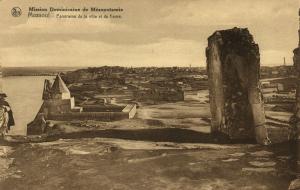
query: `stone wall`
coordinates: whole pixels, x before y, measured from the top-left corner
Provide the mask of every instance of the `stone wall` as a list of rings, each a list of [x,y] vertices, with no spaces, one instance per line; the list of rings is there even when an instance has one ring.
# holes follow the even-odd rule
[[[126,107],[118,106],[109,106],[107,107],[111,109],[111,111],[103,111],[103,107],[103,106],[99,109],[99,106],[93,106],[89,108],[93,109],[98,110],[93,112],[94,111],[84,112],[76,112],[72,111],[66,112],[49,112],[49,109],[55,105],[50,104],[50,108],[49,106],[46,101],[44,101],[37,115],[34,120],[27,125],[27,134],[30,135],[37,134],[41,134],[45,132],[45,129],[47,124],[47,120],[67,121],[78,120],[83,120],[108,121],[106,122],[127,119],[133,119],[136,113],[136,104],[131,104],[124,106]],[[103,112],[98,112],[100,110]],[[66,100],[63,101],[67,102]]]
[[[125,119],[129,119],[134,118],[134,117],[136,113],[136,105],[134,104],[129,104],[131,105],[127,105],[122,111],[115,111],[95,112],[79,112],[81,113],[73,112],[57,114],[54,113],[48,114],[47,119],[52,120],[63,120],[61,121],[70,120],[91,120],[108,121],[112,121]]]
[[[64,113],[71,112],[71,109],[74,104],[74,100],[72,97],[71,99],[55,100],[57,99],[52,100],[52,99],[44,101],[44,111],[43,111],[46,115],[52,113]]]
[[[84,105],[83,107],[82,105],[83,111],[84,112],[104,112],[108,111],[113,112],[121,112],[124,108],[124,106],[110,105]]]
[[[47,119],[52,120],[64,121],[79,120],[89,120],[108,121],[113,121],[117,120],[128,119],[129,118],[129,114],[124,112],[87,112],[75,113],[69,112],[71,113],[55,114],[49,114]]]
[[[126,105],[126,107],[121,111],[127,113],[128,113],[128,119],[130,119],[134,118],[135,115],[137,111],[136,104],[128,104],[130,105]]]

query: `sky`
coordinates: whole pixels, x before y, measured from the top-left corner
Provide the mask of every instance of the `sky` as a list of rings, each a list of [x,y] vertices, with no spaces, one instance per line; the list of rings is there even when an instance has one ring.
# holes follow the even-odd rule
[[[299,0],[162,0],[59,0],[0,0],[0,61],[5,67],[46,66],[117,66],[135,67],[142,66],[194,66],[206,66],[205,50],[207,43],[207,39],[214,31],[237,27],[248,28],[260,48],[261,60],[261,66],[283,65],[283,57],[286,57],[287,64],[292,64],[292,50],[298,46],[298,36],[299,20],[298,16]],[[81,8],[85,7],[112,8],[122,8],[121,19],[59,19],[54,17],[48,18],[28,18],[28,8],[33,6],[46,8],[53,7]],[[14,7],[20,7],[23,14],[19,17],[13,17],[10,10]]]

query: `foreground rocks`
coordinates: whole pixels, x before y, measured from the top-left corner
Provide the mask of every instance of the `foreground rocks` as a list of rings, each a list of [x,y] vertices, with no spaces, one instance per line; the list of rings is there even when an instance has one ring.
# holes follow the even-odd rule
[[[0,181],[0,189],[68,189],[79,189],[83,190],[104,189],[178,189],[205,190],[209,189],[220,190],[240,189],[245,190],[278,190],[287,189],[290,182],[294,177],[290,168],[294,166],[289,164],[293,162],[289,156],[287,145],[275,150],[271,147],[263,147],[256,145],[243,145],[239,144],[231,145],[192,143],[157,142],[124,140],[108,138],[87,138],[83,139],[65,139],[49,142],[20,144],[14,147],[14,151],[7,154],[8,159],[13,159],[13,164],[7,165],[9,169],[1,170],[2,174],[6,174],[10,171],[15,171]]]
[[[14,158],[9,157],[10,153],[11,155],[13,151],[14,151],[12,147],[8,146],[0,146],[0,182],[5,180],[8,178],[21,178],[22,173],[21,171],[16,169],[17,168],[12,167],[14,163]]]
[[[296,179],[292,181],[288,189],[289,190],[299,190],[300,188],[300,179]]]

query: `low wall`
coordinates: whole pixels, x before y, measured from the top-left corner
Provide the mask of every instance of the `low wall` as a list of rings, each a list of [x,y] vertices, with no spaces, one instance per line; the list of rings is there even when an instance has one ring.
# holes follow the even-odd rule
[[[77,112],[57,113],[55,114],[47,112],[47,109],[45,109],[45,103],[43,103],[37,115],[34,120],[27,125],[27,134],[40,134],[44,133],[46,125],[46,120],[68,121],[75,120],[89,120],[108,121],[113,121],[125,119],[130,119],[134,117],[136,113],[136,104],[130,104],[124,107],[125,108],[120,111],[114,112]],[[47,113],[44,112],[46,111]]]
[[[80,113],[71,113],[53,114],[49,114],[47,119],[52,120],[59,120],[63,121],[68,120],[92,120],[107,121],[111,121],[124,119],[128,119],[129,117],[129,113],[123,112],[82,112]]]
[[[83,111],[84,112],[120,112],[125,108],[122,106],[113,106],[109,105],[111,106],[101,105],[84,105],[83,107],[82,105]]]
[[[70,112],[72,107],[72,99],[65,99],[63,100],[48,100],[44,101],[44,112],[49,113],[61,113]]]
[[[116,112],[111,112],[113,111],[107,112],[77,112],[71,112],[67,113],[53,114],[54,113],[48,114],[48,115],[47,119],[54,120],[63,120],[61,121],[68,120],[93,120],[106,121],[110,121],[126,119],[130,119],[134,117],[136,113],[136,104],[130,104],[126,106],[125,107],[122,111]]]
[[[134,117],[136,113],[136,104],[130,104],[126,106],[122,111],[123,112],[128,113],[128,117],[129,119],[134,118]]]
[[[92,120],[107,121],[111,121],[125,119],[130,119],[134,117],[136,113],[136,104],[130,104],[124,107],[124,108],[120,106],[109,106],[110,111],[112,109],[114,110],[107,112],[103,111],[103,112],[96,111],[84,112],[73,112],[59,113],[55,114],[53,113],[49,113],[47,109],[44,109],[48,106],[43,103],[37,115],[33,121],[37,119],[38,119],[37,116],[42,113],[44,114],[46,119],[49,120],[62,120],[60,121],[67,120]],[[97,106],[88,106],[90,110],[94,110],[92,109],[99,110]],[[30,126],[34,123],[30,123],[29,126]],[[102,109],[101,107],[100,110]]]

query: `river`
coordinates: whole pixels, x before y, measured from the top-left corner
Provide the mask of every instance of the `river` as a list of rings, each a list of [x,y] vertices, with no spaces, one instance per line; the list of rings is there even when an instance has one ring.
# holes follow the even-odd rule
[[[7,99],[12,108],[14,114],[15,120],[16,125],[12,129],[10,132],[11,135],[26,135],[26,127],[29,122],[34,118],[42,103],[42,92],[44,83],[44,79],[51,79],[54,77],[44,76],[20,76],[22,77],[16,76],[18,77],[3,77],[3,91],[8,95]]]

